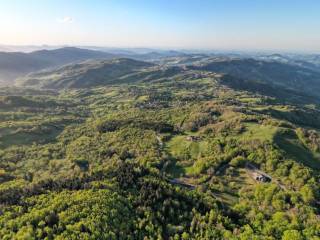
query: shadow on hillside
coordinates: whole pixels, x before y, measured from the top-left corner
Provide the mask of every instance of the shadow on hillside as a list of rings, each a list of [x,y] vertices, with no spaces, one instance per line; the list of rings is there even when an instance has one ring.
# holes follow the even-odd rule
[[[172,157],[170,157],[170,164],[165,168],[164,172],[170,175],[171,175],[172,178],[178,178],[184,176],[185,176],[186,172],[185,168],[182,166],[178,164],[178,160]]]
[[[56,141],[56,139],[61,133],[64,129],[63,127],[51,127],[50,129],[44,132],[40,131],[23,131],[23,130],[18,132],[0,137],[0,147],[3,148],[7,148],[11,146],[16,146],[31,145],[35,143],[38,144],[47,144],[47,143]]]
[[[276,98],[279,103],[299,104],[303,104],[320,103],[320,98],[313,96],[308,95],[302,92],[284,88],[285,87],[275,85],[271,83],[269,83],[243,79],[229,75],[224,75],[221,79],[221,84],[233,89],[238,90],[247,91],[255,94],[259,94],[267,96]]]
[[[289,111],[282,111],[275,109],[266,109],[262,110],[252,110],[257,113],[269,115],[274,118],[281,120],[284,120],[298,125],[311,127],[316,128],[320,128],[320,114],[317,112],[313,110],[297,109]]]
[[[279,132],[275,135],[274,140],[280,149],[284,151],[286,155],[292,159],[309,167],[315,169],[320,169],[320,163],[319,159],[315,158],[315,157],[312,151],[311,151],[302,144],[299,139],[295,132],[291,130],[287,130],[285,131]]]

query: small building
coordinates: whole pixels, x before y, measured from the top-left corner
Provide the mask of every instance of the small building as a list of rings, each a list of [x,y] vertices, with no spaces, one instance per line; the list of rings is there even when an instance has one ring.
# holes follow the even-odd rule
[[[253,173],[253,177],[256,181],[263,182],[270,182],[271,180],[269,177],[257,172],[255,172]]]
[[[193,141],[191,142],[199,141],[202,139],[198,136],[187,136],[186,139],[188,141]]]

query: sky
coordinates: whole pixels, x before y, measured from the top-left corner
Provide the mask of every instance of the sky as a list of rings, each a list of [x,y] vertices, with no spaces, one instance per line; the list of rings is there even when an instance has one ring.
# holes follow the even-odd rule
[[[266,50],[320,51],[320,0],[314,0],[0,0],[0,44],[13,45],[65,45],[88,46],[123,47],[145,47],[179,49]]]

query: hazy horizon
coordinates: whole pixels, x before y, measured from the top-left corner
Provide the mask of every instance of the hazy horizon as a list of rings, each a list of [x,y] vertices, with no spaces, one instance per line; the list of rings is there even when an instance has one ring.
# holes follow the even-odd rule
[[[320,2],[311,0],[301,1],[296,0],[292,1],[260,0],[253,2],[249,0],[205,0],[200,2],[193,0],[170,0],[157,1],[135,0],[111,0],[102,2],[97,0],[90,1],[84,0],[72,0],[68,1],[56,0],[39,1],[33,0],[26,1],[20,0],[13,0],[0,3],[0,31],[1,37],[0,44],[15,46],[27,45],[40,46],[44,45],[53,46],[87,46],[125,48],[191,49],[196,50],[251,51],[297,52],[320,52],[320,34],[318,30],[320,23],[318,13],[320,9]]]
[[[0,42],[0,52],[27,52],[25,53],[41,50],[52,50],[62,48],[66,48],[70,47],[86,49],[95,50],[100,51],[98,50],[107,51],[108,49],[113,50],[125,50],[134,52],[137,50],[145,50],[145,52],[158,51],[177,51],[193,53],[233,53],[237,54],[238,53],[251,54],[255,53],[268,54],[320,54],[320,50],[315,50],[285,49],[266,49],[260,48],[254,49],[246,48],[248,49],[242,48],[233,49],[229,48],[182,48],[176,47],[138,46],[134,47],[128,46],[119,47],[121,46],[92,45],[71,45],[67,44],[55,45],[42,44],[36,45],[27,45],[19,44],[15,45],[1,44]]]

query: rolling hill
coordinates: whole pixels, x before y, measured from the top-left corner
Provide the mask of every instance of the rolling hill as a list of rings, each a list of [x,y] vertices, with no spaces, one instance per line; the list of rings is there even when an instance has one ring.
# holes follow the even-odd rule
[[[0,89],[0,239],[128,239],[197,239],[318,239],[319,234],[320,178],[320,100],[311,95],[319,86],[316,73],[299,67],[277,62],[204,56],[191,57],[185,56],[164,58],[156,64],[126,58],[88,60],[30,74],[19,81],[20,87]],[[53,59],[64,58],[58,53]],[[39,52],[39,57],[47,52]]]
[[[320,88],[320,73],[303,67],[272,61],[264,61],[252,59],[229,59],[219,60],[210,61],[196,65],[189,66],[190,69],[197,70],[207,71],[226,74],[248,81],[248,80],[267,84],[271,84],[280,87],[302,92],[315,96],[319,96]]]
[[[190,57],[185,56],[180,57],[162,59],[160,64],[154,64],[147,62],[125,58],[110,60],[92,60],[74,64],[70,64],[56,69],[32,73],[18,80],[16,84],[20,86],[49,89],[84,88],[114,84],[142,82],[159,82],[183,79],[188,78],[210,77],[218,74],[220,77],[214,79],[220,79],[220,83],[236,90],[245,90],[251,92],[266,94],[269,96],[282,96],[290,98],[293,96],[300,98],[320,97],[320,73],[303,67],[272,61],[266,61],[250,59],[237,59],[225,57],[220,57],[196,56]]]
[[[122,81],[122,82],[131,81],[137,81],[138,79],[132,78],[132,75],[138,73],[147,68],[154,66],[153,64],[132,59],[120,58],[122,59],[104,60],[91,60],[80,63],[67,65],[51,71],[46,71],[35,73],[18,80],[18,85],[31,87],[51,89],[78,88],[82,88],[98,86],[110,84]]]
[[[67,64],[86,60],[91,59],[110,59],[116,57],[116,55],[104,52],[90,50],[71,47],[67,47],[54,50],[42,50],[29,53],[11,52],[0,52],[0,83],[12,84],[15,79],[29,73],[49,68],[55,68]]]
[[[54,71],[36,74],[41,80],[35,85],[60,89],[69,87],[68,91],[54,91],[17,88],[0,90],[0,239],[67,239],[71,234],[73,239],[126,239],[179,239],[279,239],[291,232],[303,239],[318,239],[320,194],[319,190],[320,148],[320,105],[312,98],[308,101],[285,101],[294,96],[287,89],[285,94],[273,94],[281,88],[271,88],[271,84],[252,85],[252,81],[213,72],[176,67],[163,67],[128,59],[117,59],[110,61],[92,61],[66,66]]]

